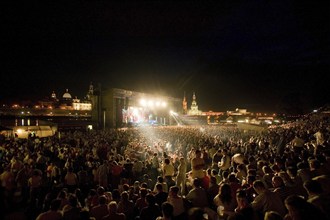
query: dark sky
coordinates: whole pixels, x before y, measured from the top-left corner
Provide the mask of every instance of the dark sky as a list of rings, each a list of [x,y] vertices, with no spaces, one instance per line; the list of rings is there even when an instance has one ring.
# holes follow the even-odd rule
[[[330,61],[330,28],[329,5],[327,1],[316,2],[273,0],[240,1],[125,1],[86,1],[48,2],[28,1],[24,3],[1,2],[1,49],[2,57],[0,91],[0,100],[38,98],[52,94],[53,89],[60,97],[67,87],[72,95],[81,98],[86,94],[90,82],[101,85],[103,89],[115,87],[143,92],[152,92],[181,98],[185,90],[190,105],[192,93],[196,92],[199,108],[204,111],[210,110],[219,111],[230,110],[237,107],[255,111],[277,111],[283,103],[294,103],[302,107],[305,111],[330,102],[329,69]]]

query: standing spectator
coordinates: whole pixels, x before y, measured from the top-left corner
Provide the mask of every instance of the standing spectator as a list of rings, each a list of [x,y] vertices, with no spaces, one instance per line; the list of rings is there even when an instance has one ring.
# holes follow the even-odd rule
[[[206,190],[208,197],[209,204],[211,204],[211,207],[214,208],[213,205],[214,204],[213,201],[214,197],[218,194],[219,190],[219,186],[216,181],[216,178],[213,176],[211,176],[210,180],[210,184],[208,189]]]
[[[126,217],[124,213],[119,213],[118,211],[118,207],[116,202],[115,201],[111,201],[109,205],[109,214],[103,217],[102,220],[126,220]]]
[[[156,193],[157,193],[157,189],[156,187],[158,183],[162,184],[162,187],[164,192],[168,192],[168,186],[166,182],[164,180],[162,176],[158,176],[157,179],[157,181],[153,189],[153,192]]]
[[[175,185],[175,183],[173,179],[174,173],[175,173],[175,169],[173,165],[173,163],[172,165],[169,158],[165,158],[163,167],[162,172],[163,170],[163,175],[164,179],[166,182],[168,186],[169,187]]]
[[[218,164],[218,166],[220,170],[221,173],[223,173],[223,172],[228,170],[230,167],[231,163],[231,159],[229,155],[228,156],[228,152],[227,149],[223,149],[222,152],[222,156],[221,160]]]
[[[108,165],[106,160],[104,160],[102,164],[99,166],[97,170],[98,174],[98,179],[99,177],[98,181],[99,185],[107,189],[108,185],[108,176],[109,170]]]
[[[78,201],[77,197],[73,194],[71,195],[70,195],[68,200],[69,202],[69,204],[65,206],[64,205],[63,212],[63,220],[80,220],[80,214],[81,208]]]
[[[115,161],[112,162],[111,173],[111,182],[112,188],[117,189],[120,182],[121,176],[120,178],[122,171],[123,173],[123,167]]]
[[[180,189],[181,195],[185,195],[186,189],[186,182],[187,176],[186,178],[187,167],[186,162],[184,157],[180,157],[179,161],[178,172],[176,178],[176,185],[181,188]]]
[[[222,152],[220,148],[213,156],[212,161],[212,168],[217,170],[218,172],[219,170],[218,162],[219,163],[221,161],[222,157]]]
[[[165,202],[164,202],[161,207],[162,211],[162,216],[157,217],[156,220],[173,220],[173,212],[174,210],[173,205],[169,204],[171,203]]]
[[[124,213],[127,219],[132,219],[133,217],[134,208],[134,204],[132,200],[129,200],[129,194],[125,191],[121,193],[121,199],[119,203],[118,204],[118,212],[120,213]]]
[[[156,189],[157,191],[155,195],[156,203],[156,205],[157,203],[160,208],[162,204],[162,203],[166,201],[167,201],[168,193],[163,191],[163,185],[161,183],[157,183],[156,185]]]
[[[134,210],[134,211],[137,216],[139,214],[142,209],[148,205],[146,201],[146,195],[148,194],[148,190],[145,188],[141,188],[139,194],[139,199],[138,197],[135,203]]]
[[[178,195],[179,191],[179,187],[177,186],[172,186],[169,191],[169,195],[167,201],[172,205],[174,209],[173,214],[173,218],[174,220],[178,220],[186,218],[186,212],[183,198],[182,197]]]
[[[42,180],[42,172],[41,174],[40,170],[35,169],[32,174],[28,181],[28,185],[30,188],[30,200],[33,204],[34,203],[38,202],[41,190]]]
[[[157,178],[157,177],[159,174],[158,168],[159,170],[159,166],[160,162],[159,164],[158,154],[156,153],[154,153],[152,158],[151,161],[152,166],[150,167],[152,168],[151,171],[151,177],[153,178]]]
[[[202,154],[200,150],[196,150],[195,153],[195,157],[191,160],[192,176],[193,179],[197,178],[201,180],[204,178],[205,174],[204,170],[203,170],[205,165],[204,160],[201,158]]]
[[[71,167],[69,167],[67,174],[65,176],[64,181],[65,179],[65,184],[67,187],[70,193],[73,193],[76,188],[77,188],[78,184],[78,179],[77,175],[73,172],[73,168]]]
[[[142,209],[140,215],[140,219],[143,220],[155,220],[157,217],[162,215],[159,207],[156,203],[155,197],[151,194],[150,193],[146,196],[146,200],[148,204],[148,206]]]
[[[100,196],[99,199],[99,205],[98,205],[94,207],[90,210],[90,216],[95,218],[95,220],[100,220],[105,216],[109,214],[108,205],[107,207],[106,201],[107,203],[107,198],[104,196]]]
[[[191,202],[193,207],[198,207],[203,208],[208,206],[208,201],[207,194],[204,188],[201,187],[201,183],[200,179],[196,178],[193,181],[193,187],[186,196],[186,199],[190,201]]]
[[[144,165],[142,161],[140,160],[135,160],[133,164],[132,171],[133,171],[133,175],[134,179],[138,179],[140,180],[141,178]]]

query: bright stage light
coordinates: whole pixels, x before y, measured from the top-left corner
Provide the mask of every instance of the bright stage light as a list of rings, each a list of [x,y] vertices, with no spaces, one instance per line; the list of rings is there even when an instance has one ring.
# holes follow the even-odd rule
[[[148,101],[148,106],[150,107],[154,106],[154,102],[151,100]]]
[[[134,108],[133,111],[133,115],[136,115],[136,117],[139,113],[138,109]]]
[[[142,99],[140,101],[140,105],[142,106],[146,106],[147,104],[146,100]]]
[[[178,113],[174,112],[175,111],[170,110],[169,114],[170,112],[170,115],[177,116],[178,116]]]
[[[167,105],[167,103],[163,101],[161,104],[162,107],[166,107]]]

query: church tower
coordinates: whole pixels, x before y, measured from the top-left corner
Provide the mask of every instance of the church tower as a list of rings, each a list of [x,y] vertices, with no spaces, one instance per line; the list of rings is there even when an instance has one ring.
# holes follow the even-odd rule
[[[51,98],[55,100],[57,99],[55,91],[53,91],[51,95]]]
[[[201,111],[199,110],[198,109],[198,104],[197,106],[195,91],[193,94],[193,98],[191,106],[191,108],[188,113],[188,115],[201,115]]]
[[[187,113],[187,109],[188,111],[187,107],[187,103],[185,93],[184,91],[183,103],[182,101],[183,109],[183,114],[186,115]]]
[[[198,104],[197,106],[195,91],[193,94],[193,98],[191,106],[191,109],[193,112],[198,111]]]
[[[91,96],[94,95],[94,90],[92,82],[91,82],[89,86],[89,89],[87,93],[87,99],[90,100],[91,100]]]

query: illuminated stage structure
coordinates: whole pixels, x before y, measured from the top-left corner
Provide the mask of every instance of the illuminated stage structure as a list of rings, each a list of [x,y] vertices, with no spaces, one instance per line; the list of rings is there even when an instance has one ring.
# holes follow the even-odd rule
[[[96,119],[100,128],[116,128],[133,126],[162,125],[170,125],[177,124],[171,115],[174,112],[182,112],[182,100],[178,98],[163,96],[132,91],[121,89],[113,88],[111,89],[100,92],[101,95],[97,98],[95,100],[92,111],[92,117]]]

